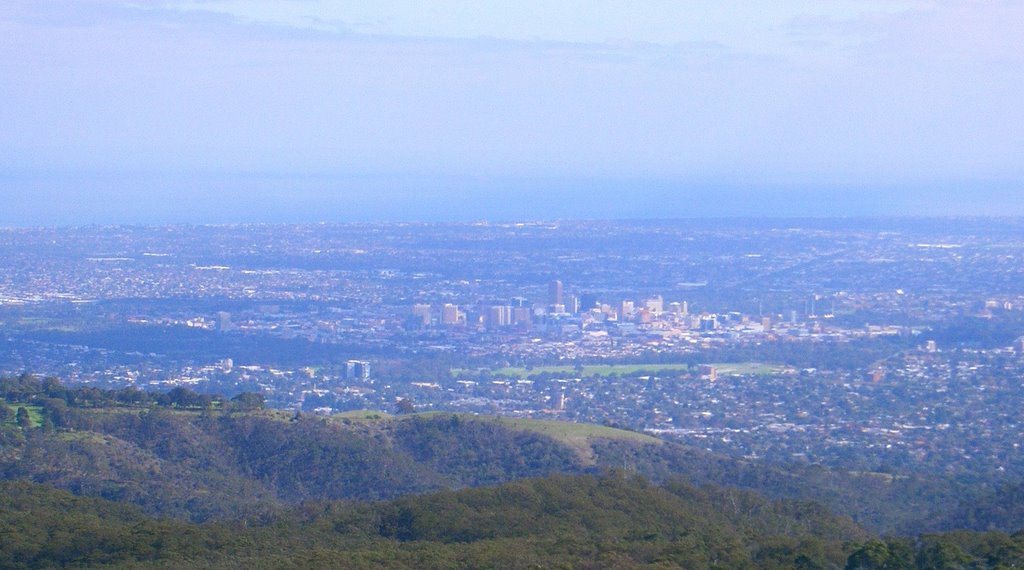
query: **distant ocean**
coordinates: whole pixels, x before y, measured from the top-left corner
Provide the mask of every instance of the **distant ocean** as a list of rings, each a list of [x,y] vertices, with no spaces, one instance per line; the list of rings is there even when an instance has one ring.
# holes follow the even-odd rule
[[[1024,216],[1024,185],[1015,183],[972,183],[849,185],[784,185],[776,184],[624,180],[550,179],[473,177],[232,175],[84,174],[0,174],[0,226],[112,224],[363,222],[388,221],[439,221],[567,219],[638,219],[756,217],[804,218],[808,217],[923,216]]]

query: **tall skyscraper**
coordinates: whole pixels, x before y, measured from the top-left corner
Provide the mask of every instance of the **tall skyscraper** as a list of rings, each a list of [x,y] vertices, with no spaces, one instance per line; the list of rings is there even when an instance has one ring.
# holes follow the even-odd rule
[[[565,310],[569,313],[574,315],[580,313],[580,303],[579,298],[575,295],[570,294],[565,296]]]
[[[492,329],[495,328],[508,326],[512,324],[512,307],[503,305],[495,305],[489,307],[487,314],[487,327]]]
[[[441,316],[441,323],[444,325],[454,325],[459,324],[461,313],[456,305],[452,304],[446,304],[442,307]]]
[[[632,318],[634,314],[635,310],[634,302],[630,300],[623,300],[620,305],[619,316],[619,320],[628,320]]]
[[[424,326],[429,326],[431,323],[431,306],[428,304],[415,304],[412,310],[412,314],[420,319]]]
[[[563,283],[559,280],[554,280],[549,284],[548,291],[548,305],[563,305]]]
[[[515,325],[529,325],[532,321],[531,309],[528,307],[514,307],[512,317]]]
[[[648,311],[654,315],[658,315],[664,312],[664,301],[662,296],[660,295],[653,297],[645,300],[644,306]]]
[[[369,379],[370,375],[370,365],[368,361],[352,360],[346,361],[345,376],[350,379]]]
[[[222,332],[232,330],[231,316],[229,312],[223,311],[219,311],[217,314],[217,329]]]

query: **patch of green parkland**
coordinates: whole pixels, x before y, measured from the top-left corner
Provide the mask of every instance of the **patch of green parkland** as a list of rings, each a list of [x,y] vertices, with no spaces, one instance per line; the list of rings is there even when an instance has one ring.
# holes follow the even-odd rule
[[[566,365],[527,367],[505,367],[492,370],[480,369],[453,369],[451,373],[455,376],[475,377],[485,371],[489,372],[491,376],[518,379],[526,379],[533,375],[548,374],[557,377],[606,377],[614,374],[628,376],[644,373],[656,374],[675,371],[691,372],[697,370],[686,364],[657,364],[631,364],[585,365],[581,367]],[[787,368],[781,365],[752,362],[742,362],[738,363],[716,363],[710,364],[717,368],[719,375],[769,375],[783,373]]]
[[[392,419],[395,417],[390,414],[384,412],[364,409],[365,410],[356,410],[348,411],[332,414],[332,418],[356,420],[381,420]],[[413,414],[416,415],[423,415],[421,414]]]
[[[547,374],[563,377],[583,377],[608,376],[613,374],[624,375],[630,375],[645,372],[657,373],[663,371],[687,371],[691,368],[686,364],[631,364],[627,365],[585,365],[581,367],[577,367],[570,365],[542,366],[528,368],[524,367],[506,367],[489,371],[493,376],[525,379],[532,375]],[[471,376],[479,371],[464,369],[453,369],[454,376],[465,375]]]
[[[19,407],[24,407],[28,412],[32,427],[40,427],[43,422],[43,412],[41,407],[39,406],[15,402],[6,402],[0,398],[0,402],[4,402],[10,409],[11,413],[4,423],[11,425],[16,425],[16,418],[15,413]]]
[[[479,415],[438,411],[399,415],[390,415],[386,413],[369,410],[358,410],[331,415],[332,419],[340,421],[372,422],[403,421],[415,418],[442,418],[456,416],[465,421],[488,422],[495,422],[508,429],[538,433],[547,436],[572,449],[585,464],[595,464],[596,460],[591,444],[594,439],[625,441],[657,446],[663,441],[653,436],[632,431],[593,424],[569,422],[566,421]]]
[[[663,442],[657,438],[646,434],[604,426],[592,424],[547,420],[521,418],[495,417],[494,420],[511,429],[539,433],[550,437],[572,449],[584,464],[595,465],[596,459],[591,442],[595,439],[604,439],[628,441],[644,444],[657,445]]]
[[[484,421],[490,419],[513,429],[542,433],[565,443],[591,438],[631,441],[652,444],[662,444],[661,440],[653,436],[637,432],[593,424],[527,418],[493,417],[479,417]]]
[[[784,365],[759,363],[753,362],[743,362],[741,363],[712,363],[711,366],[715,367],[719,375],[768,375],[783,374],[792,369]]]

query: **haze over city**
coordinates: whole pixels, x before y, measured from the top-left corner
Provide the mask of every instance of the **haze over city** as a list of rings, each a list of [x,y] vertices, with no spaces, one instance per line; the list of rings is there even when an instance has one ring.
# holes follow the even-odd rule
[[[1024,157],[1024,57],[1019,49],[1022,2],[867,1],[719,3],[629,2],[413,3],[169,1],[144,3],[92,0],[79,2],[11,1],[0,6],[0,168],[0,225],[16,226],[130,223],[192,223],[754,216],[1020,215]]]

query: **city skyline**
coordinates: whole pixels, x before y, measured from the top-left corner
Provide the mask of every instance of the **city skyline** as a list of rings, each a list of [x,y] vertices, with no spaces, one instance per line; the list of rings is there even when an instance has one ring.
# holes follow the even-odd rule
[[[361,224],[41,228],[0,231],[0,323],[0,377],[19,378],[28,373],[94,389],[164,392],[205,399],[258,392],[266,406],[323,417],[360,410],[499,415],[612,424],[726,454],[802,462],[807,458],[852,469],[867,465],[1007,476],[1020,472],[1020,380],[1024,365],[1024,294],[1021,290],[1021,220],[893,220],[582,222],[519,224]]]

